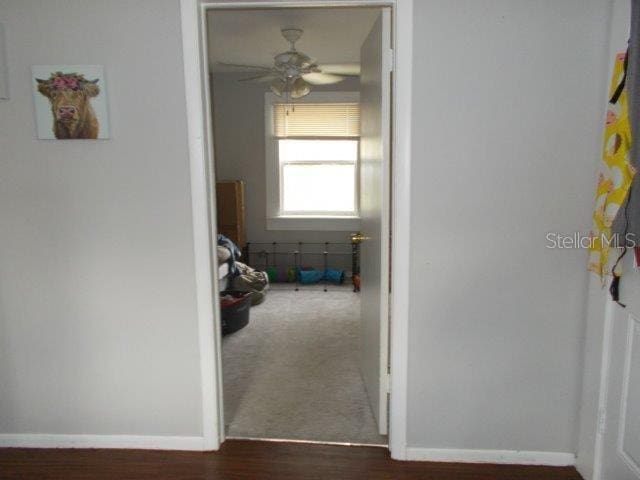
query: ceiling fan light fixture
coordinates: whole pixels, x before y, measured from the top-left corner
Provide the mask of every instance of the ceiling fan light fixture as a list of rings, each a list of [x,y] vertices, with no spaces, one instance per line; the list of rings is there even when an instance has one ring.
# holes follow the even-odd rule
[[[273,93],[288,100],[297,99],[308,95],[314,85],[325,85],[334,84],[344,80],[344,76],[359,76],[359,64],[341,65],[330,65],[331,69],[322,67],[317,64],[316,60],[301,52],[296,49],[295,43],[303,35],[303,29],[288,27],[281,30],[282,35],[290,44],[288,51],[280,53],[274,57],[274,67],[268,67],[236,64],[221,64],[233,67],[251,68],[262,73],[246,78],[240,79],[240,81],[269,82],[269,87]]]
[[[303,97],[309,94],[311,90],[310,86],[304,79],[299,77],[291,83],[291,98],[296,99]]]
[[[277,55],[274,57],[275,65],[280,68],[285,67],[289,67],[294,66],[300,68],[307,68],[313,66],[313,60],[307,55],[303,53],[296,51],[289,51]]]

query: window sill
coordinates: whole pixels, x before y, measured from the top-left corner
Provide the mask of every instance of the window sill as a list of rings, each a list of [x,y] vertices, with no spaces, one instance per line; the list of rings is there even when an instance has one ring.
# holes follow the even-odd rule
[[[279,216],[267,218],[267,230],[295,230],[328,231],[350,231],[354,232],[360,230],[360,218],[355,216]]]

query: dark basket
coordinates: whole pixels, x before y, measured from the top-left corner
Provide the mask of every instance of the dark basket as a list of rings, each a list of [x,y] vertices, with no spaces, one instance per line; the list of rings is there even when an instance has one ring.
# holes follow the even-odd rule
[[[249,318],[251,303],[251,296],[250,292],[232,291],[223,291],[219,293],[221,298],[227,295],[229,295],[235,298],[242,298],[241,301],[225,307],[221,305],[221,318],[222,334],[225,335],[235,332],[245,327],[249,322]]]

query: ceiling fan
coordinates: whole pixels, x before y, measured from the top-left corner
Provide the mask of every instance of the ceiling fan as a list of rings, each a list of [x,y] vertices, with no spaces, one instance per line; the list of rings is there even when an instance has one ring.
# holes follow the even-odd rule
[[[289,44],[289,50],[274,56],[274,67],[269,67],[218,62],[220,66],[239,67],[259,71],[259,74],[239,80],[250,82],[270,82],[270,88],[275,94],[286,98],[297,99],[309,94],[313,85],[321,85],[334,84],[342,81],[348,76],[360,76],[360,64],[341,64],[320,66],[314,59],[296,49],[295,44],[303,34],[303,30],[298,28],[283,28],[281,34]]]

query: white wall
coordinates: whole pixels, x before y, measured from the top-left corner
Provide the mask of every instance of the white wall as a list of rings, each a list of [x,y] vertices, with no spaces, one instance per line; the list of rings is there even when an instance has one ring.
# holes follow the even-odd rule
[[[594,275],[590,275],[587,302],[586,326],[581,404],[579,423],[579,436],[577,458],[577,468],[585,479],[591,479],[594,473],[595,445],[599,403],[600,381],[605,315],[605,311],[609,296],[607,289],[603,289],[600,279]],[[607,101],[606,94],[608,90],[616,54],[626,50],[630,23],[630,0],[612,0],[611,5],[610,36],[608,47],[608,70],[605,72],[601,105],[603,126]],[[631,286],[637,292],[637,275],[632,266],[633,255],[628,254],[623,265],[625,275],[621,287],[621,302],[628,304],[632,300],[625,296]],[[595,178],[592,187],[595,193]],[[596,164],[599,168],[600,158]]]
[[[513,0],[461,1],[432,0],[415,2],[414,21],[413,161],[409,369],[408,446],[426,448],[527,450],[575,453],[577,446],[577,424],[587,283],[586,252],[574,250],[547,250],[545,236],[549,232],[589,232],[596,164],[601,143],[604,77],[608,66],[608,0]]]
[[[0,102],[0,434],[46,433],[53,434],[201,435],[201,403],[184,86],[181,47],[179,4],[174,0],[68,0],[62,1],[0,0],[0,21],[5,23],[12,99]],[[104,64],[108,83],[112,138],[104,141],[41,141],[36,139],[30,71],[31,64]]]
[[[0,21],[5,21],[12,99],[0,102],[0,433],[201,435],[201,415],[193,256],[178,2],[169,0],[0,1]],[[588,231],[596,166],[600,149],[605,79],[608,75],[608,0],[460,0],[415,1],[412,251],[408,409],[408,445],[419,448],[470,448],[575,452],[587,278],[585,252],[545,250],[546,232]],[[36,141],[28,67],[48,63],[103,63],[109,82],[112,140],[96,142]]]

